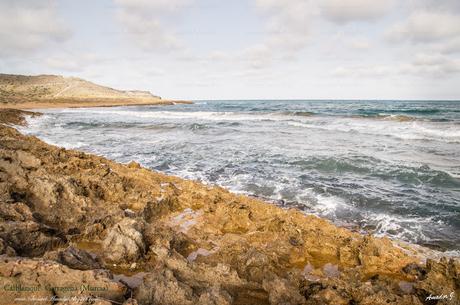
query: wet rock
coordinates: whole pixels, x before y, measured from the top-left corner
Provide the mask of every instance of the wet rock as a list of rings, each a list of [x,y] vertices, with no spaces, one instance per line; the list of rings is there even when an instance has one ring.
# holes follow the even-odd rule
[[[25,116],[29,116],[34,117],[43,115],[41,113],[16,109],[11,109],[5,108],[7,109],[1,109],[0,114],[0,124],[5,124],[22,125],[26,125],[26,123]]]
[[[407,265],[401,270],[407,274],[415,276],[419,279],[423,279],[426,277],[426,273],[427,273],[426,269],[419,265],[415,263],[411,263]]]
[[[338,277],[340,276],[340,272],[337,265],[333,265],[329,263],[328,263],[323,266],[323,272],[325,276],[330,277]]]
[[[59,262],[73,269],[84,270],[98,269],[102,268],[100,262],[92,255],[86,251],[70,246],[66,249],[64,251],[60,251],[57,256],[58,262]]]
[[[123,220],[113,226],[109,231],[103,242],[103,246],[105,253],[105,258],[112,262],[133,262],[142,256],[145,251],[145,247],[144,238],[142,233],[143,229],[143,225],[139,222],[133,219],[125,218]]]
[[[402,281],[398,283],[398,285],[402,292],[408,294],[412,293],[414,284],[409,282],[403,281]]]
[[[18,255],[34,257],[43,255],[46,252],[61,244],[66,243],[62,236],[59,236],[58,232],[32,221],[27,221],[25,222],[0,222],[0,237],[12,248],[16,251]]]
[[[447,296],[444,300],[440,300],[437,304],[460,304],[460,264],[459,260],[449,259],[442,257],[439,262],[429,259],[426,264],[426,269],[427,271],[425,279],[415,284],[414,289],[416,294],[422,302],[429,300],[434,304],[436,300],[430,300],[429,296]]]

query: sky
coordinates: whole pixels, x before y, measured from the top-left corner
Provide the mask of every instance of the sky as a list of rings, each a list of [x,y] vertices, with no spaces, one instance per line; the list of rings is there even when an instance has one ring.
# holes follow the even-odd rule
[[[78,77],[118,89],[148,90],[165,98],[194,100],[205,99],[429,99],[433,100],[460,99],[460,0],[454,0],[158,0],[0,0],[0,73],[35,75],[40,74],[54,74]]]

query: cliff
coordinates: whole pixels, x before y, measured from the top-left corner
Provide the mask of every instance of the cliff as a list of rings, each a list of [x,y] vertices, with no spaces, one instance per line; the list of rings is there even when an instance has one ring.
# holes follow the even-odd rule
[[[25,304],[17,298],[40,297],[48,301],[40,304],[55,304],[51,299],[77,295],[88,297],[82,304],[109,304],[107,299],[119,304],[394,304],[460,304],[460,264],[458,260],[443,258],[439,260],[425,259],[414,247],[397,245],[388,239],[355,233],[294,209],[284,209],[256,199],[233,194],[224,189],[157,173],[141,167],[136,163],[122,164],[100,157],[49,145],[34,137],[25,136],[6,124],[25,124],[23,116],[41,114],[11,110],[0,111],[0,165],[0,254],[0,273],[3,289],[0,304]],[[431,300],[430,296],[447,296],[442,300]]]

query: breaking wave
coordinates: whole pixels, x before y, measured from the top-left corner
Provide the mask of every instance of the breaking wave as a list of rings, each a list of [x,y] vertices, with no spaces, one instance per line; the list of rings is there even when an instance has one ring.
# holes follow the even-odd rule
[[[20,127],[23,132],[36,135],[50,143],[103,155],[121,162],[137,161],[143,165],[166,173],[225,187],[235,192],[261,197],[283,206],[297,208],[305,212],[327,218],[336,223],[356,226],[361,230],[456,252],[460,249],[460,102],[352,101],[201,101],[191,105],[129,107],[47,110],[44,116],[30,119],[29,127]]]

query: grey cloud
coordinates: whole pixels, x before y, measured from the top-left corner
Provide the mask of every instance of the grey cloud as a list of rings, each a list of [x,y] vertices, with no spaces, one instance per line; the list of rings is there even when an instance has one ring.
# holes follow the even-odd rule
[[[438,11],[451,11],[449,12],[455,11],[460,12],[460,1],[456,0],[417,0],[417,5],[422,6],[420,7],[425,7],[426,9]]]
[[[458,37],[454,39],[451,39],[443,44],[437,47],[438,51],[447,54],[460,53],[460,37]]]
[[[333,22],[340,24],[356,21],[371,21],[379,18],[385,15],[392,7],[394,3],[393,0],[346,0],[348,1],[340,0],[323,0],[317,2],[321,10],[321,15]]]

